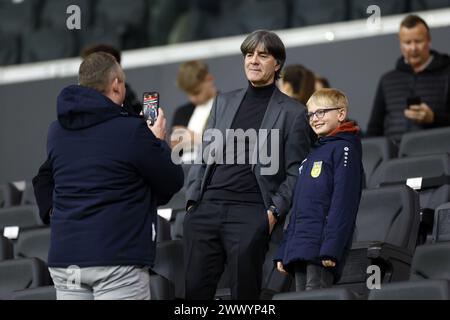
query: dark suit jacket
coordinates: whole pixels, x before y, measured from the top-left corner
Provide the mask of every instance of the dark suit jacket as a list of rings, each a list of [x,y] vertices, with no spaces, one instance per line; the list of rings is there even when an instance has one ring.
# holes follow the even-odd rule
[[[271,144],[270,129],[279,129],[278,150],[279,168],[274,175],[262,175],[260,170],[269,165],[262,165],[259,160],[252,168],[261,191],[266,207],[272,205],[276,206],[282,218],[287,214],[291,206],[292,196],[301,163],[308,153],[310,146],[308,124],[304,106],[295,100],[283,94],[276,88],[271,98],[261,125],[261,129],[267,129],[268,133],[258,144],[261,150],[267,147],[268,152],[262,150],[263,154],[272,155],[272,150],[277,151]],[[186,197],[188,205],[190,201],[199,202],[205,189],[206,184],[214,166],[206,163],[213,163],[213,157],[207,150],[211,140],[208,136],[208,129],[213,128],[221,131],[225,141],[226,131],[231,125],[237,111],[246,93],[246,88],[218,95],[214,102],[203,139],[203,153],[209,154],[208,159],[203,159],[203,164],[194,165],[189,173]]]

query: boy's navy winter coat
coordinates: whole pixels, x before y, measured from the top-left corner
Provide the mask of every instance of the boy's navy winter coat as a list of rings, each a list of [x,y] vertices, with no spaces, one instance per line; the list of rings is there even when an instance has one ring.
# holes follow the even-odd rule
[[[100,93],[92,89],[79,86],[69,86],[62,91],[57,100],[58,121],[51,124],[48,135],[48,159],[54,179],[53,212],[51,219],[51,243],[48,262],[50,267],[67,267],[74,264],[80,267],[122,265],[150,265],[154,262],[156,230],[156,206],[166,201],[183,186],[183,172],[181,168],[172,163],[169,149],[166,143],[156,138],[141,118],[126,116],[122,108]]]
[[[362,161],[362,150],[360,139],[352,132],[343,131],[331,136],[327,136],[319,139],[312,150],[299,169],[299,175],[294,193],[293,208],[289,224],[279,249],[274,260],[281,261],[288,272],[293,273],[293,261],[303,261],[320,265],[322,259],[330,259],[336,261],[336,268],[332,268],[337,280],[341,273],[345,258],[345,254],[351,244],[353,232],[361,195],[363,174]]]

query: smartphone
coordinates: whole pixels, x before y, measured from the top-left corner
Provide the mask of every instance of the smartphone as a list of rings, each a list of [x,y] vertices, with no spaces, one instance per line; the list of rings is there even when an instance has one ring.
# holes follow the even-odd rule
[[[142,105],[143,107],[142,112],[145,120],[151,122],[152,126],[156,121],[158,117],[159,109],[159,93],[157,92],[144,92],[143,95],[143,101]]]
[[[420,105],[421,103],[422,102],[420,97],[418,96],[412,96],[407,98],[407,107],[405,108],[410,109],[408,108],[412,105]]]

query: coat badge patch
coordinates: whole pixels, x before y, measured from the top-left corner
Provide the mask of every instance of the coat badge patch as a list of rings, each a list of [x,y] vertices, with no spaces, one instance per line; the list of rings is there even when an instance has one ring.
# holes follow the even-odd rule
[[[314,178],[315,178],[319,177],[321,173],[322,165],[323,161],[317,161],[319,162],[314,162],[313,165],[311,172],[311,176]]]

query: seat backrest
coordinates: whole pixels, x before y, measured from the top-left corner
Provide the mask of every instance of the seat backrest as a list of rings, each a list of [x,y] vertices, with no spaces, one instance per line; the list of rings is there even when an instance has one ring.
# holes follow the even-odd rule
[[[432,241],[437,242],[450,241],[450,201],[441,205],[435,210],[434,221],[432,236]]]
[[[42,223],[39,216],[38,209],[36,206],[15,206],[17,207],[5,208],[0,209],[0,232],[4,227],[11,226],[17,226],[22,228],[42,226]]]
[[[28,181],[25,184],[25,188],[22,194],[21,201],[21,205],[37,205],[37,204],[32,183]]]
[[[450,158],[449,154],[444,153],[442,154],[431,155],[392,159],[381,164],[372,176],[369,182],[369,187],[374,188],[382,184],[391,183],[389,184],[401,183],[405,183],[408,178],[420,177],[424,178],[436,178],[450,175]]]
[[[367,9],[371,5],[376,5],[380,7],[381,13],[384,16],[396,14],[400,14],[405,12],[407,8],[407,0],[394,0],[396,1],[388,0],[376,0],[378,1],[370,0],[355,0],[351,1],[350,12],[350,19],[367,19],[368,15]]]
[[[61,29],[66,28],[66,22],[69,16],[67,12],[68,6],[75,5],[79,7],[81,12],[81,29],[88,28],[91,23],[92,19],[92,2],[88,0],[44,0],[42,6],[40,14],[39,23],[39,27],[49,27],[55,29]]]
[[[417,247],[412,260],[411,269],[410,280],[433,279],[443,279],[450,280],[450,242],[443,242],[441,243],[437,243],[419,246]]]
[[[377,137],[375,138],[366,138],[361,140],[362,146],[362,161],[366,178],[367,183],[373,173],[383,162],[395,157],[397,152],[397,148],[396,147],[391,140],[385,137]]]
[[[35,288],[15,291],[12,293],[10,299],[13,300],[56,300],[56,290],[54,286],[45,286],[43,287]]]
[[[450,127],[446,127],[444,128],[432,129],[412,132],[404,134],[402,137],[399,150],[399,157],[405,157],[446,153],[450,153]]]
[[[369,296],[369,300],[450,300],[450,282],[446,280],[427,280],[425,281],[406,281],[387,284],[382,286],[381,290],[371,290]]]
[[[130,1],[125,7],[122,0],[98,0],[95,10],[96,20],[105,26],[109,25],[113,27],[114,23],[118,26],[131,26],[135,28],[141,27],[145,30],[145,20],[148,11],[147,6],[147,0],[136,0]]]
[[[333,0],[318,0],[314,1],[302,0],[297,0],[292,2],[292,6],[290,13],[291,26],[294,27],[334,22],[346,20],[348,16],[348,9],[346,4],[347,0],[341,0],[337,1]],[[322,9],[327,7],[327,10]]]
[[[184,298],[185,279],[184,276],[184,262],[182,241],[178,240],[172,240],[170,241],[160,242],[156,244],[156,256],[155,263],[152,269],[155,273],[167,279],[174,287],[175,297],[180,299]]]
[[[0,235],[0,261],[12,259],[14,255],[12,242],[8,239]]]
[[[38,258],[43,261],[47,262],[48,258],[48,253],[50,245],[50,228],[46,227],[47,228],[41,228],[25,230],[20,231],[19,236],[14,250],[16,258],[29,258],[33,257]]]
[[[36,14],[40,1],[38,0],[12,1],[0,1],[0,30],[5,34],[10,34],[19,35],[23,33],[34,29],[36,26],[37,15]]]
[[[419,198],[417,193],[409,187],[405,185],[398,185],[373,189],[363,190],[359,209],[356,220],[356,226],[354,234],[353,243],[360,242],[370,242],[375,241],[385,242],[408,250],[412,253],[415,247],[420,220],[420,215]]]
[[[43,286],[48,284],[47,271],[45,263],[35,258],[28,259],[20,259],[8,260],[0,262],[0,300],[3,299],[8,298],[10,294],[14,291]]]
[[[23,35],[22,48],[22,62],[32,62],[64,58],[76,56],[78,54],[78,50],[75,35],[74,33],[70,32],[66,29],[55,29],[43,28],[41,29],[32,31]]]

